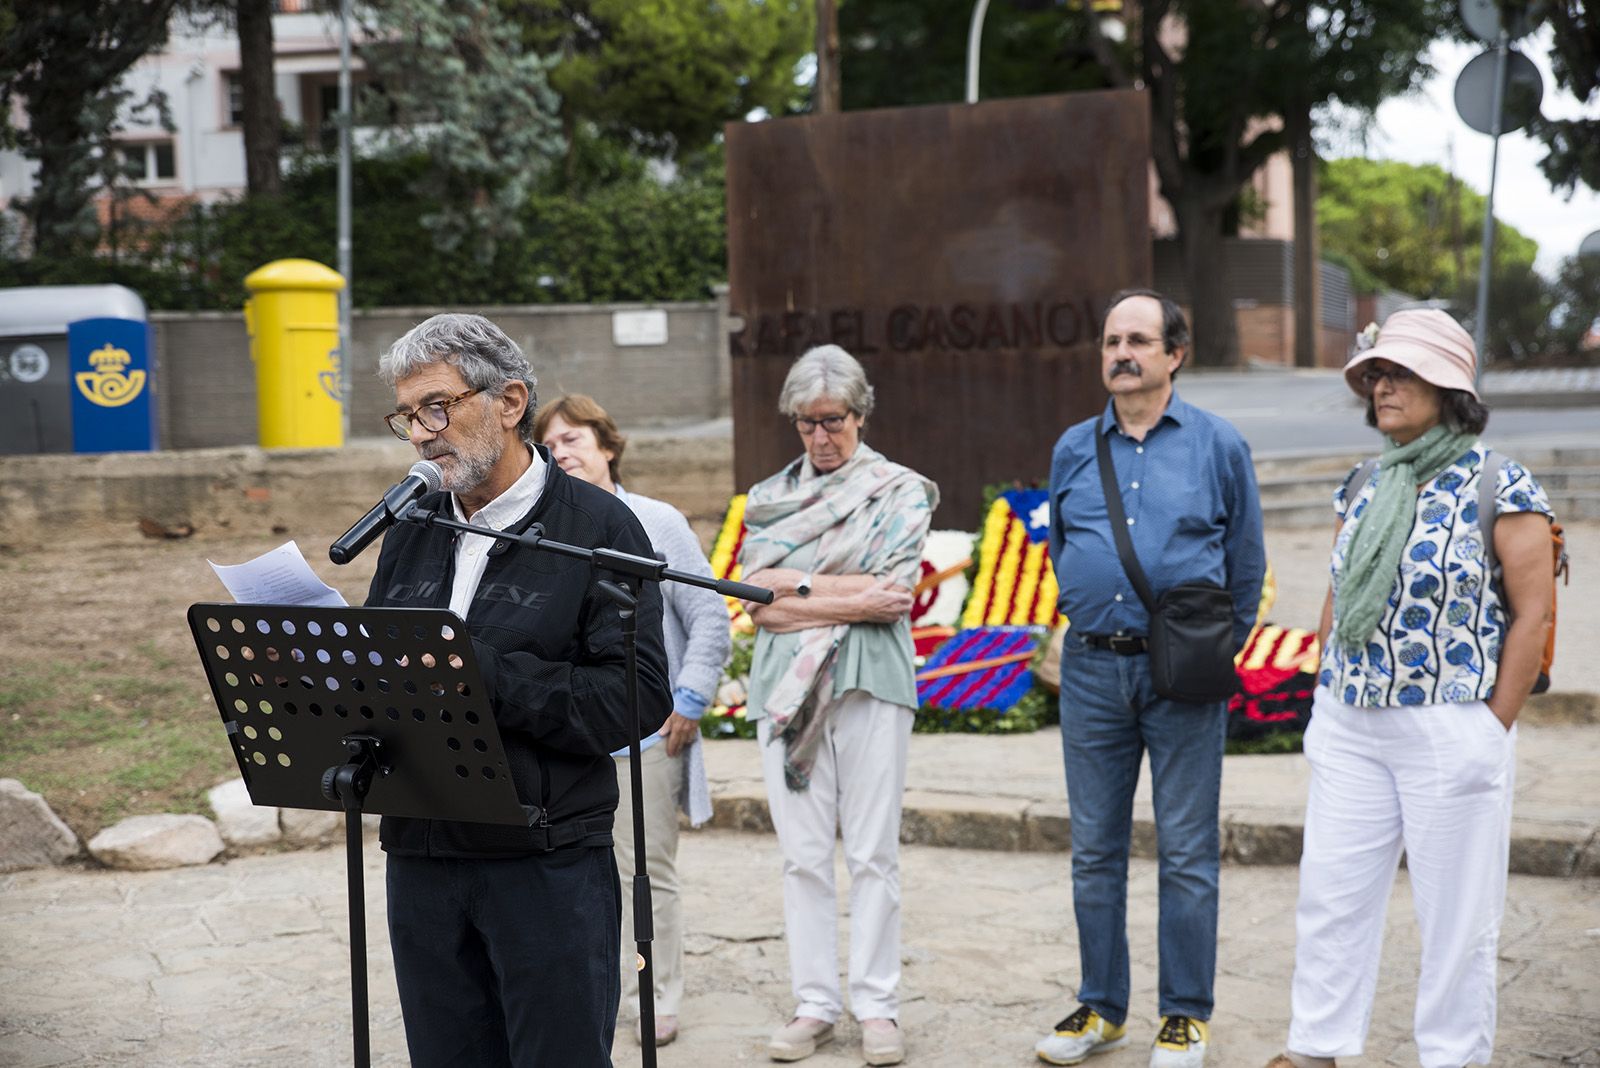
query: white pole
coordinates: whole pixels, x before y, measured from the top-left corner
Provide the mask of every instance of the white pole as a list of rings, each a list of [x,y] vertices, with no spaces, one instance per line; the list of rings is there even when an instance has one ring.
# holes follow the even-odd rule
[[[979,54],[983,27],[989,0],[977,0],[973,10],[969,31],[967,55],[966,78],[966,104],[977,103],[979,92],[978,88]]]
[[[351,219],[352,211],[352,172],[351,139],[352,116],[350,23],[351,15],[351,0],[340,0],[340,45],[337,203],[337,242],[338,270],[345,284],[339,295],[339,336],[342,437],[347,444],[350,436],[350,416],[353,398],[352,313],[353,296]]]
[[[1502,27],[1497,43],[1491,117],[1492,152],[1491,157],[1491,171],[1487,193],[1482,234],[1482,247],[1475,319],[1475,346],[1477,353],[1476,376],[1480,383],[1484,367],[1488,361],[1487,340],[1489,318],[1490,280],[1495,233],[1493,212],[1498,158],[1498,145],[1502,130],[1504,97],[1509,37]]]

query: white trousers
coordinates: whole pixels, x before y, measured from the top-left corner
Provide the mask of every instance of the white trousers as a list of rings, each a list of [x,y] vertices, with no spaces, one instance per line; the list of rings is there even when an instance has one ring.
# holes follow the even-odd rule
[[[682,756],[669,757],[663,741],[640,754],[646,844],[646,867],[651,889],[653,929],[652,956],[656,1016],[678,1016],[683,993],[683,949],[680,890],[676,861],[679,833],[678,810],[683,781]],[[615,761],[620,798],[614,825],[614,849],[622,890],[622,995],[638,1014],[638,988],[637,951],[633,918],[634,839],[631,803],[632,795],[629,759],[618,756]]]
[[[900,887],[898,861],[899,830],[913,712],[910,708],[881,701],[861,691],[848,691],[823,711],[830,719],[806,790],[792,793],[784,782],[782,741],[769,744],[770,722],[763,718],[757,726],[769,805],[782,853],[786,934],[796,1014],[836,1022],[843,1010],[837,954],[838,899],[835,884],[835,839],[839,834],[850,879],[848,972],[851,1013],[858,1019],[897,1018],[900,973]]]
[[[1421,1066],[1451,1068],[1490,1061],[1496,1022],[1496,954],[1506,889],[1515,757],[1515,727],[1508,733],[1484,702],[1368,709],[1345,705],[1319,686],[1303,747],[1312,769],[1296,915],[1296,952],[1288,1049],[1311,1056],[1348,1057],[1361,1054],[1370,1024],[1388,901],[1403,848],[1422,945],[1414,1031]]]

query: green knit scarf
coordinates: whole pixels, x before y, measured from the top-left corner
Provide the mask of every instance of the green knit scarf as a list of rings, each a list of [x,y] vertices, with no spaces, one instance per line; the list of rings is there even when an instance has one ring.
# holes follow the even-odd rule
[[[1360,649],[1378,626],[1397,575],[1402,553],[1414,522],[1419,486],[1433,479],[1474,444],[1476,435],[1454,431],[1440,423],[1407,444],[1399,446],[1390,438],[1373,477],[1374,494],[1356,522],[1345,556],[1344,569],[1335,607],[1335,637],[1342,647],[1352,651]]]

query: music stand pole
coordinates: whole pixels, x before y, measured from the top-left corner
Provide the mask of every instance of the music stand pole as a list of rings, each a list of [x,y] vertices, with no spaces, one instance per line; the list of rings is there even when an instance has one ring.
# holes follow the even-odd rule
[[[633,829],[634,867],[632,903],[636,946],[639,996],[639,1017],[642,1063],[647,1068],[656,1067],[653,944],[653,908],[652,891],[647,870],[640,743],[641,726],[638,699],[637,664],[637,599],[623,582],[602,580],[596,585],[617,604],[623,640],[625,690],[631,725],[629,741],[629,773],[632,796],[631,815]]]
[[[345,813],[346,853],[354,1064],[359,1068],[370,1065],[370,1033],[368,1013],[368,979],[366,963],[366,932],[362,814],[364,798],[379,767],[380,739],[366,735],[351,735],[342,740],[353,756],[344,764],[331,767],[323,774],[322,787],[324,795],[343,804]]]

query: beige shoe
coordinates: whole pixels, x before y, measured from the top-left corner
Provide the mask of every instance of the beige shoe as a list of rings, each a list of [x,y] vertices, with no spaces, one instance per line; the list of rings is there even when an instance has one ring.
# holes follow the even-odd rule
[[[905,1046],[903,1034],[894,1019],[880,1019],[861,1020],[862,1036],[862,1053],[867,1064],[873,1066],[897,1065],[905,1060]]]
[[[1270,1062],[1266,1066],[1266,1068],[1299,1068],[1291,1058],[1285,1053],[1277,1056]],[[1332,1059],[1328,1059],[1324,1062],[1330,1068],[1337,1068],[1336,1064]]]
[[[783,1062],[799,1061],[812,1055],[818,1047],[832,1040],[834,1036],[834,1025],[816,1018],[800,1016],[793,1019],[774,1033],[769,1041],[768,1052],[772,1060]]]
[[[678,1020],[675,1015],[656,1016],[654,1028],[655,1045],[659,1047],[667,1045],[674,1041],[678,1035]]]

